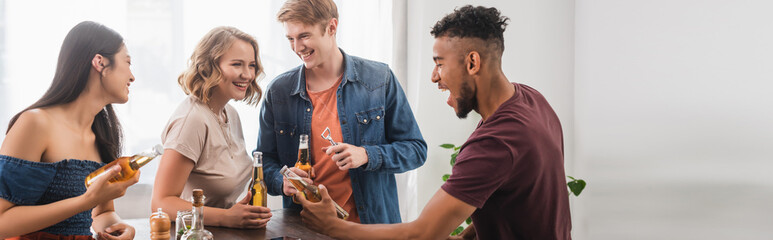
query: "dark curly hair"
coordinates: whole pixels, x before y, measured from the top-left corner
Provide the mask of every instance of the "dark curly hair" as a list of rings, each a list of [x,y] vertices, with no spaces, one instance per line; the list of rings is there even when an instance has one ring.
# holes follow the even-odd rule
[[[446,16],[435,24],[430,33],[436,38],[445,36],[448,37],[454,37],[465,38],[469,37],[478,38],[493,44],[493,48],[500,56],[504,50],[504,40],[503,33],[507,25],[508,17],[500,16],[500,11],[493,7],[489,8],[481,6],[474,7],[469,4],[457,9],[452,13]]]

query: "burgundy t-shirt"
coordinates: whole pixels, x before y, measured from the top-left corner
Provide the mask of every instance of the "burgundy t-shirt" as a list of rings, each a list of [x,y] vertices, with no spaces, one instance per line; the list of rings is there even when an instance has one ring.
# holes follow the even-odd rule
[[[476,129],[462,147],[452,171],[452,175],[441,188],[450,195],[478,209],[471,216],[479,239],[571,239],[571,220],[568,201],[569,197],[564,173],[562,129],[558,117],[544,97],[536,90],[526,85],[513,83],[516,89],[515,94],[505,102],[485,121],[481,121]]]

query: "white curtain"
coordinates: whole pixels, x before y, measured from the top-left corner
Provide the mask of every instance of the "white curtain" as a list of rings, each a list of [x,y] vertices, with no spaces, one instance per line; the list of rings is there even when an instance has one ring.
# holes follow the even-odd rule
[[[407,73],[407,27],[407,4],[406,0],[393,0],[391,13],[392,31],[391,35],[392,43],[392,47],[391,56],[392,54],[391,68],[400,82],[405,92],[413,111],[416,112],[415,99],[410,99],[415,95],[409,87]],[[402,174],[398,174],[396,177],[398,188],[400,210],[403,222],[415,220],[418,216],[419,211],[418,200],[418,174],[416,169]]]
[[[60,46],[67,32],[77,23],[86,20],[96,21],[116,30],[124,37],[132,59],[132,69],[137,80],[132,84],[129,103],[115,106],[124,129],[126,153],[138,152],[160,141],[160,134],[170,114],[185,97],[176,82],[177,76],[184,68],[195,45],[204,34],[214,27],[224,25],[234,26],[254,36],[259,42],[261,58],[267,73],[260,84],[263,88],[277,75],[301,63],[289,48],[282,25],[274,19],[284,0],[257,1],[241,0],[224,0],[215,2],[200,0],[118,0],[114,1],[84,0],[59,1],[51,0],[0,0],[0,125],[4,131],[11,116],[37,100],[49,86],[53,75]],[[339,44],[347,53],[393,65],[393,31],[392,0],[359,1],[355,0],[337,0],[340,19],[338,38]],[[403,220],[414,219],[416,214],[416,172],[397,176]],[[248,149],[255,148],[258,129],[258,108],[232,102],[240,114]],[[140,183],[150,186],[155,178],[157,162],[152,162],[143,169]],[[277,198],[270,200],[272,209],[281,207],[281,201]],[[405,87],[401,69],[397,67],[396,72]],[[0,141],[6,136],[2,130]]]

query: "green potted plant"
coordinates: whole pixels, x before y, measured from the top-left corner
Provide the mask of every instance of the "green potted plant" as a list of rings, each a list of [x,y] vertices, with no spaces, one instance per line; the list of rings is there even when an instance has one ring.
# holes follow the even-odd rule
[[[575,196],[579,196],[586,186],[586,182],[582,179],[577,179],[571,176],[566,175],[571,181],[566,182],[569,189]],[[459,153],[461,146],[456,146],[453,144],[446,143],[439,146],[446,149],[453,149],[450,160],[450,164],[452,167],[455,165],[456,159]],[[468,217],[463,224],[456,228],[451,234],[453,236],[460,234],[465,228],[467,226],[471,224],[471,218]],[[442,177],[443,182],[447,181],[451,174],[444,174]]]

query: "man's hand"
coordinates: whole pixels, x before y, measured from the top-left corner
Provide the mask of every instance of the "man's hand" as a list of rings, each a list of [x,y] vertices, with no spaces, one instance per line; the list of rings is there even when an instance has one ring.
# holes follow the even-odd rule
[[[334,222],[339,220],[337,217],[335,207],[333,201],[329,195],[327,188],[323,185],[319,185],[318,188],[322,199],[320,202],[314,203],[304,198],[297,198],[303,208],[301,215],[302,220],[306,226],[315,231],[328,235],[330,230],[334,224]]]
[[[287,178],[283,176],[283,192],[285,196],[289,196],[292,197],[299,192],[294,188],[292,184]],[[304,171],[294,167],[288,169],[290,170],[300,177],[309,184],[312,184],[313,182],[309,177],[308,173]]]
[[[350,144],[344,143],[339,143],[338,145],[325,147],[321,150],[325,151],[328,155],[334,154],[331,159],[336,163],[340,170],[346,170],[360,167],[368,162],[368,157],[365,148],[356,146]]]
[[[135,233],[135,229],[131,226],[121,222],[112,225],[104,229],[104,232],[98,232],[96,237],[100,240],[129,240],[134,239]]]

